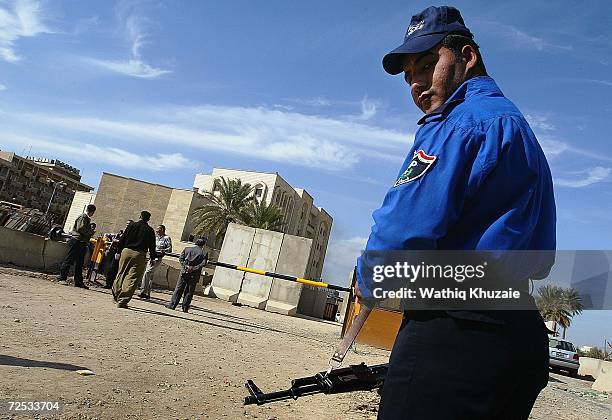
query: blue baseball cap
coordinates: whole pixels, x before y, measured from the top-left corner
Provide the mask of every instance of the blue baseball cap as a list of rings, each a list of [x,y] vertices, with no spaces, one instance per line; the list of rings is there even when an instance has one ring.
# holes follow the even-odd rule
[[[406,32],[403,44],[385,55],[383,59],[383,66],[386,72],[393,75],[397,75],[403,71],[403,61],[404,55],[424,52],[438,44],[447,35],[451,33],[467,36],[473,39],[473,35],[465,25],[464,21],[458,9],[447,6],[436,7],[432,6],[413,16]]]

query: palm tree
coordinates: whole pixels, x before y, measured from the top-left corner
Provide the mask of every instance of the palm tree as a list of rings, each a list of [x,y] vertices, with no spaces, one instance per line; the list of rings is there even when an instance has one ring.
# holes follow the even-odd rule
[[[564,300],[570,314],[572,318],[573,316],[582,313],[583,307],[580,296],[577,290],[573,288],[569,288],[564,290]],[[566,330],[569,326],[569,323],[567,326],[563,326],[563,333],[562,338],[566,339],[565,338]],[[570,321],[571,324],[571,318]]]
[[[211,203],[195,209],[193,213],[192,218],[194,225],[194,234],[201,235],[212,233],[219,239],[223,238],[226,232],[229,223],[238,223],[243,224],[248,217],[246,210],[253,199],[252,193],[254,188],[249,184],[243,184],[240,179],[228,179],[221,177],[214,180],[212,192],[205,192],[204,195],[210,199]]]
[[[538,289],[538,296],[536,296],[536,303],[541,314],[545,321],[553,321],[555,332],[557,329],[557,324],[563,328],[563,338],[565,338],[565,331],[570,325],[573,316],[582,312],[583,306],[578,292],[574,288],[567,289],[557,286],[551,285],[547,285]]]
[[[264,202],[259,202],[255,199],[248,208],[245,223],[250,227],[282,232],[285,225],[284,217],[279,208],[271,204],[269,206]]]

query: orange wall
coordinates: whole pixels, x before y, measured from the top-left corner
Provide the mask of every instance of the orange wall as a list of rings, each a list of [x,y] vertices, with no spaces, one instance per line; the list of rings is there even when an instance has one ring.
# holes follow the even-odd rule
[[[365,344],[382,349],[391,350],[395,341],[404,314],[400,312],[382,309],[374,309],[369,316],[356,339],[357,343]],[[355,310],[354,303],[351,303],[346,319],[347,321],[343,327],[343,331],[347,331],[354,317]]]

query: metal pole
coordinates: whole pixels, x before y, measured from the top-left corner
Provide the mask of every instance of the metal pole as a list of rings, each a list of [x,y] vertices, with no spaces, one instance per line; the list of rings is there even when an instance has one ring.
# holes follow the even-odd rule
[[[50,199],[48,205],[47,209],[45,213],[45,216],[47,216],[50,209],[51,204],[55,194],[57,186],[58,183],[54,183],[54,188]]]
[[[258,274],[263,276],[281,279],[323,288],[347,292],[350,292],[350,288],[338,286],[319,281],[310,280],[293,276],[271,272],[268,272],[264,270],[257,269],[216,261],[209,261],[208,264],[219,267],[231,269],[244,272]],[[164,255],[178,258],[180,254],[172,253],[167,253]]]

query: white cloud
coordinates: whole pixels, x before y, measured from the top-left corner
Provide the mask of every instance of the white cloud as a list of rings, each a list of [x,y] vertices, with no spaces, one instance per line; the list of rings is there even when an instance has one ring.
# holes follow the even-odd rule
[[[43,33],[54,33],[42,21],[42,9],[40,3],[35,0],[18,0],[12,3],[12,7],[0,7],[0,58],[8,62],[14,63],[20,61],[21,57],[15,52],[15,44],[21,37],[34,37]]]
[[[508,40],[514,48],[527,48],[539,51],[553,50],[556,51],[569,51],[574,48],[570,45],[562,45],[551,42],[540,37],[535,36],[521,30],[514,26],[493,21],[488,21],[480,20],[479,23],[488,28],[485,30],[492,31],[500,35]]]
[[[0,84],[0,91],[4,91],[8,89],[7,88],[6,85],[2,84]]]
[[[612,172],[612,168],[608,168],[596,166],[583,171],[574,172],[568,175],[572,176],[568,178],[558,177],[560,178],[553,178],[555,185],[563,187],[574,188],[582,188],[596,183],[610,181],[610,176]]]
[[[319,96],[319,97],[304,99],[291,99],[291,101],[305,105],[317,107],[327,107],[332,105],[332,101],[329,99],[325,97]]]
[[[547,157],[553,157],[561,154],[571,149],[567,143],[548,137],[542,136],[537,136],[540,144],[544,152]]]
[[[547,115],[530,113],[531,114],[525,114],[525,117],[529,123],[532,129],[540,129],[546,131],[554,130],[555,126],[551,123]]]
[[[126,116],[120,119],[105,119],[94,117],[78,117],[61,115],[11,114],[9,118],[14,122],[19,119],[26,127],[37,127],[38,132],[45,133],[51,127],[60,128],[62,133],[73,138],[81,138],[83,133],[94,135],[102,141],[119,141],[139,144],[143,142],[174,147],[194,153],[200,151],[216,151],[234,155],[240,155],[301,166],[331,170],[342,170],[353,167],[363,158],[380,159],[396,162],[399,156],[404,156],[412,141],[411,135],[358,122],[260,107],[240,107],[204,105],[195,107],[185,107],[169,106],[141,111],[138,115]]]
[[[128,40],[131,46],[131,57],[126,60],[105,60],[87,57],[83,60],[87,63],[116,73],[138,78],[153,79],[171,72],[170,70],[156,68],[148,64],[143,60],[142,53],[142,49],[145,44],[146,38],[146,34],[143,28],[142,19],[134,15],[130,15],[125,21],[124,25]]]
[[[187,158],[180,153],[162,153],[151,155],[133,153],[120,148],[112,147],[103,147],[86,143],[68,142],[62,140],[38,137],[25,136],[3,133],[2,137],[3,143],[11,145],[16,149],[26,144],[34,150],[56,156],[67,156],[77,161],[111,165],[124,168],[138,168],[143,170],[164,171],[198,167],[198,163]]]
[[[377,112],[378,104],[376,101],[369,100],[366,95],[362,100],[361,103],[361,119],[366,120],[371,118],[375,116]]]
[[[590,79],[584,78],[582,79],[574,79],[577,81],[596,84],[607,86],[608,86],[612,87],[612,81],[595,79]]]
[[[347,285],[349,273],[355,265],[357,257],[359,257],[367,241],[367,237],[362,237],[357,236],[350,238],[337,240],[333,238],[329,243],[326,255],[322,276],[326,281],[341,285]]]
[[[140,58],[123,61],[102,60],[89,58],[85,60],[88,63],[98,67],[118,73],[138,78],[153,79],[170,72],[171,71],[155,68],[143,62]]]

